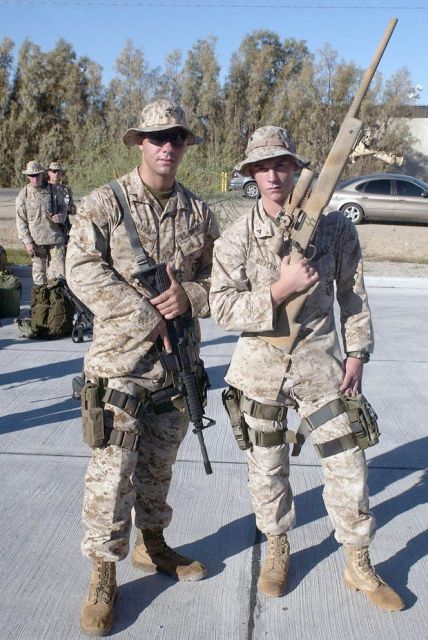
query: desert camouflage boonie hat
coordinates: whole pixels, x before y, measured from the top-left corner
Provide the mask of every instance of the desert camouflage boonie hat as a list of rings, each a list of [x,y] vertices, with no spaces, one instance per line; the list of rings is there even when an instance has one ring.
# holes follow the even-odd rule
[[[51,162],[49,165],[48,170],[55,171],[65,171],[64,167],[58,162]]]
[[[283,128],[269,125],[258,128],[251,136],[248,142],[245,153],[246,157],[239,163],[234,168],[242,174],[248,176],[249,166],[256,162],[282,156],[291,156],[299,167],[306,167],[310,162],[297,154],[295,145],[291,139],[287,130]]]
[[[181,107],[165,99],[163,99],[148,104],[143,109],[140,115],[140,123],[138,128],[131,128],[126,131],[123,138],[124,143],[129,147],[141,143],[141,134],[161,131],[178,128],[184,130],[187,135],[186,141],[188,145],[198,144],[202,142],[201,138],[195,136],[188,126],[185,113]]]
[[[23,174],[28,176],[35,175],[46,172],[48,170],[44,167],[43,167],[41,163],[33,160],[28,162],[25,169],[22,172]]]

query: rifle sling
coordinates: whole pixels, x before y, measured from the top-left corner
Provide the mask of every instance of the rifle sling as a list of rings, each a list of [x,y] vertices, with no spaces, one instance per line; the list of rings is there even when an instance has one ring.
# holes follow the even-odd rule
[[[138,264],[145,270],[149,268],[149,257],[142,245],[133,219],[131,213],[129,205],[122,188],[118,181],[114,180],[109,183],[108,185],[112,190],[123,217],[124,224],[133,250]]]

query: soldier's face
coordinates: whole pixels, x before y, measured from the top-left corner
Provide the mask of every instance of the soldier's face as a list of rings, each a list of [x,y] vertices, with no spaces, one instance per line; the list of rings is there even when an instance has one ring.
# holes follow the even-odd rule
[[[146,175],[152,174],[158,178],[174,179],[177,170],[183,158],[187,144],[185,137],[181,131],[173,129],[165,131],[146,134],[139,146],[142,152],[142,162]]]
[[[31,186],[35,187],[39,187],[42,185],[43,179],[43,173],[39,173],[39,174],[32,175],[28,175],[29,182]]]
[[[49,182],[52,184],[59,184],[61,181],[62,176],[62,172],[59,170],[49,170],[48,173],[49,178]]]
[[[285,156],[260,161],[251,166],[250,171],[251,175],[256,181],[260,191],[262,198],[266,198],[282,207],[293,189],[294,183],[294,173],[297,169],[297,166],[292,158]]]

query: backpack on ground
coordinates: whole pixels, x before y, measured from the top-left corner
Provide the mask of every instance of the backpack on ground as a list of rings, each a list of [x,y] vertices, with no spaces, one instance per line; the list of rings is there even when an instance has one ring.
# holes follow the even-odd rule
[[[3,268],[0,272],[0,318],[11,318],[18,317],[20,313],[20,302],[22,287],[21,280],[7,269]]]
[[[73,323],[74,307],[65,292],[66,284],[63,278],[49,281],[47,285],[35,285],[32,290],[31,315],[29,319],[18,320],[18,325],[24,337],[35,339],[48,339],[65,337],[71,335]]]

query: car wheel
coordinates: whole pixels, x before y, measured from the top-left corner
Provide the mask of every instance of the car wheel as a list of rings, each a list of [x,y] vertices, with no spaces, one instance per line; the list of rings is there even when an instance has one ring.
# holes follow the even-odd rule
[[[254,182],[249,182],[245,184],[244,188],[244,192],[247,197],[252,198],[257,198],[259,194],[259,190],[257,184]]]
[[[340,208],[345,216],[351,220],[355,225],[361,223],[364,218],[364,213],[362,207],[357,204],[353,203],[349,203]]]

